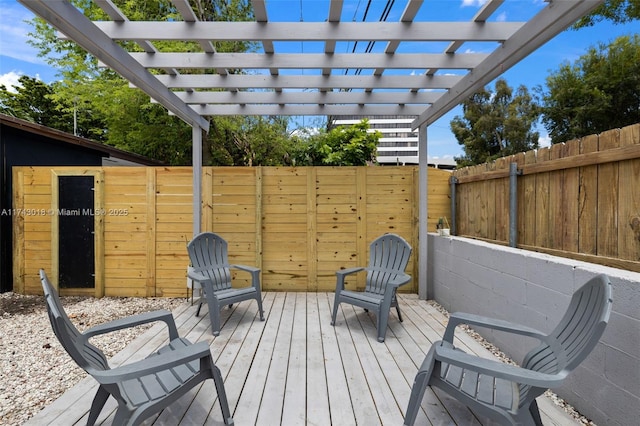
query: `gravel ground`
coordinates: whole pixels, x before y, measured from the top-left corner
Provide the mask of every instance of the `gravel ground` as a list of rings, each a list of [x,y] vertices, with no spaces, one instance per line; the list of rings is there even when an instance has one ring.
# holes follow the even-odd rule
[[[0,294],[0,425],[20,425],[33,416],[60,396],[67,390],[86,377],[86,373],[68,356],[53,333],[46,311],[43,296],[25,296],[10,292]],[[101,323],[122,317],[163,308],[172,311],[181,303],[185,303],[185,299],[153,298],[116,298],[60,297],[71,320],[80,331]],[[146,325],[120,331],[97,337],[91,341],[101,348],[109,359],[119,352],[133,339],[152,325]]]
[[[19,426],[60,396],[67,390],[86,377],[86,373],[68,356],[53,333],[45,309],[44,298],[40,296],[25,296],[10,292],[0,294],[0,425]],[[122,317],[163,308],[172,311],[186,300],[175,298],[118,298],[60,297],[71,320],[81,331],[98,324]],[[109,359],[119,352],[132,340],[152,325],[146,325],[119,331],[95,338],[91,341],[101,348]],[[581,415],[572,407],[552,392],[548,391],[546,395],[584,425],[595,426],[593,422]],[[467,326],[464,330],[475,338],[494,354],[506,362],[513,363],[508,357]],[[434,306],[448,316],[448,312],[431,300]]]

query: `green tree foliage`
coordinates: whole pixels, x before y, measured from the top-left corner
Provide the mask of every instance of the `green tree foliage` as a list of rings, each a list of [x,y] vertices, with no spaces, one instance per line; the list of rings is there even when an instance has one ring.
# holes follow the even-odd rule
[[[0,86],[0,112],[38,124],[75,134],[79,136],[101,140],[101,130],[97,134],[93,131],[102,128],[101,120],[93,114],[87,114],[82,111],[85,105],[66,99],[59,98],[56,93],[61,83],[46,84],[40,80],[24,75],[19,78],[18,84],[13,86],[13,91],[8,90],[5,86]]]
[[[537,148],[539,136],[538,132],[532,130],[539,116],[539,107],[525,86],[520,86],[515,92],[504,79],[498,79],[495,84],[495,92],[485,88],[473,95],[462,104],[463,110],[463,116],[456,116],[450,123],[451,129],[459,144],[463,146],[464,155],[455,159],[460,167],[479,164],[504,156]]]
[[[619,37],[608,45],[604,44],[591,48],[582,56],[572,64],[565,64],[556,72],[547,77],[547,92],[542,94],[543,106],[543,122],[554,144],[576,138],[640,122],[640,35]]]
[[[376,162],[377,144],[382,134],[378,131],[370,132],[368,120],[364,119],[360,122],[351,126],[339,126],[327,131],[323,131],[317,134],[309,136],[306,140],[302,141],[298,149],[295,153],[293,163],[297,165],[330,166],[362,166]]]
[[[92,117],[94,125],[84,135],[121,149],[158,159],[173,165],[191,164],[192,132],[189,126],[174,116],[170,116],[162,106],[150,103],[149,97],[140,90],[129,88],[128,82],[111,70],[99,68],[96,59],[72,42],[58,39],[54,29],[44,21],[37,18],[32,21],[34,29],[31,42],[39,51],[39,55],[58,70],[62,80],[49,96],[60,106],[59,110],[67,114],[75,108],[79,118]],[[212,117],[210,134],[203,139],[203,158],[206,165],[259,165],[286,164],[287,158],[286,118],[240,117]],[[252,7],[248,0],[190,0],[191,4],[199,19],[207,21],[246,21],[252,19]],[[147,0],[143,1],[113,0],[117,7],[131,20],[163,19],[178,20],[182,19],[170,0]],[[154,41],[154,46],[160,51],[201,51],[199,43],[184,41]],[[110,20],[92,0],[72,0],[73,4],[92,20]],[[237,41],[214,42],[216,52],[240,52],[253,49],[255,44]],[[126,42],[121,45],[129,51],[142,50],[136,43]],[[216,72],[216,70],[203,70],[203,72]]]
[[[205,153],[203,160],[204,164],[219,165],[273,166],[291,164],[290,154],[292,142],[287,132],[288,119],[276,116],[268,117],[254,117],[230,116],[228,117],[219,117],[211,122],[211,127],[208,137],[210,151]]]
[[[580,19],[573,27],[575,29],[592,26],[598,22],[607,20],[617,24],[621,24],[640,19],[640,0],[607,0],[598,7],[590,14]]]
[[[61,130],[68,131],[73,130],[73,117],[61,111],[63,106],[61,105],[52,98],[53,88],[41,81],[24,75],[19,78],[18,84],[14,85],[12,91],[2,84],[0,87],[0,112],[38,124],[51,127],[55,127]]]

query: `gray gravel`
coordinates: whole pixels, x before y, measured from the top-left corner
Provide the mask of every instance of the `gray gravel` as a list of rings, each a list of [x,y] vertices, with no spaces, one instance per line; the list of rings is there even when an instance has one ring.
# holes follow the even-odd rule
[[[42,296],[25,296],[10,292],[0,294],[0,425],[20,425],[33,416],[60,396],[68,389],[86,377],[86,373],[76,365],[60,345],[51,328]],[[179,305],[186,302],[185,299],[157,298],[117,298],[61,297],[62,302],[71,320],[80,331],[98,324],[122,317],[163,308],[172,311]],[[93,339],[92,342],[101,348],[109,358],[119,352],[135,337],[152,325],[146,325],[116,332]]]

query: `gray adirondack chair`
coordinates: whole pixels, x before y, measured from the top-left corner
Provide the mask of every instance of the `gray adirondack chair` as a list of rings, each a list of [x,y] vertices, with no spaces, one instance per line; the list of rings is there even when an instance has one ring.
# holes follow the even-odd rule
[[[470,314],[456,313],[451,315],[442,341],[434,342],[415,378],[405,418],[404,425],[413,425],[427,386],[435,386],[443,390],[478,413],[506,425],[542,425],[536,398],[548,389],[560,386],[569,373],[585,359],[600,339],[608,322],[612,306],[612,292],[609,278],[602,274],[591,279],[575,292],[563,317],[554,330],[548,335],[534,329],[505,321]],[[525,356],[521,367],[469,355],[453,346],[454,331],[458,324],[469,324],[517,334],[538,339],[542,343]]]
[[[119,405],[112,424],[117,425],[138,425],[145,419],[167,407],[200,383],[209,378],[214,380],[222,411],[224,423],[231,426],[234,422],[230,413],[223,381],[220,371],[213,361],[208,343],[204,342],[193,344],[186,339],[179,337],[172,314],[165,310],[149,312],[120,319],[93,327],[80,334],[67,315],[55,290],[44,271],[40,269],[40,277],[46,300],[49,318],[54,332],[65,350],[81,368],[98,381],[99,387],[91,405],[87,425],[94,425],[109,396],[113,396]],[[105,333],[161,320],[166,323],[169,333],[169,343],[147,358],[143,360],[111,368],[103,352],[89,342],[91,338]]]
[[[348,303],[375,312],[377,323],[377,340],[384,343],[390,308],[395,307],[400,321],[402,322],[401,312],[397,302],[396,291],[398,287],[409,282],[411,277],[404,272],[409,260],[412,250],[411,246],[400,236],[393,234],[385,234],[374,240],[370,245],[370,259],[367,267],[357,267],[340,270],[336,272],[337,279],[331,325],[335,325],[339,303]],[[345,277],[361,271],[367,271],[365,288],[362,292],[345,290]]]
[[[204,232],[196,236],[188,243],[187,248],[192,266],[187,275],[195,282],[199,282],[205,297],[200,297],[196,316],[199,315],[202,305],[206,301],[208,306],[213,335],[218,336],[221,330],[220,311],[226,304],[230,307],[235,303],[247,300],[255,299],[258,305],[260,319],[264,321],[260,283],[260,269],[246,265],[229,264],[228,257],[228,243],[216,233]],[[232,280],[231,269],[236,269],[250,273],[252,278],[252,286],[239,288],[232,288]]]

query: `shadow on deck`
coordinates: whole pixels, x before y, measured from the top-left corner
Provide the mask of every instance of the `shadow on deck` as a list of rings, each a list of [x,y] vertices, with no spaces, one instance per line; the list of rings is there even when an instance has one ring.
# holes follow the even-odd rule
[[[174,312],[179,333],[193,342],[209,341],[214,358],[223,375],[230,408],[236,425],[402,425],[414,377],[432,341],[441,339],[447,318],[428,302],[419,300],[417,295],[399,294],[399,301],[405,322],[399,323],[393,310],[384,344],[376,341],[375,316],[346,304],[341,304],[336,326],[330,326],[333,293],[286,293],[264,292],[265,322],[258,321],[256,302],[244,302],[222,311],[223,328],[219,337],[212,337],[206,308],[200,317],[195,317],[196,307],[186,303]],[[209,380],[145,424],[168,425],[223,425],[213,381]],[[87,377],[29,421],[28,425],[66,425],[85,424],[97,384],[91,377]],[[488,423],[442,392],[428,388],[415,425],[479,425]],[[135,340],[111,360],[112,366],[144,358],[166,342],[167,334],[164,325],[157,324]],[[547,397],[539,397],[538,401],[544,425],[580,425]],[[463,332],[457,332],[457,345],[466,351],[490,358],[495,357],[478,342]],[[115,410],[115,400],[109,399],[97,424],[111,425]]]

